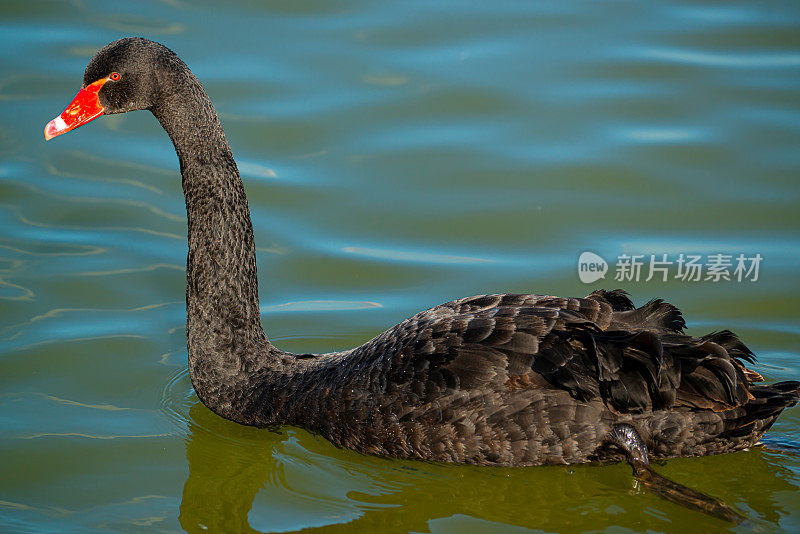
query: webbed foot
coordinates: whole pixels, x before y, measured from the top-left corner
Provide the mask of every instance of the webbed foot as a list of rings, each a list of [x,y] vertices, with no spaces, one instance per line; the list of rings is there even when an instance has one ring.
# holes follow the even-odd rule
[[[665,499],[675,503],[733,523],[742,523],[746,518],[720,500],[672,481],[658,474],[650,467],[646,445],[634,427],[628,424],[619,424],[614,427],[608,437],[608,441],[618,446],[625,452],[628,462],[633,468],[634,475],[648,490]]]

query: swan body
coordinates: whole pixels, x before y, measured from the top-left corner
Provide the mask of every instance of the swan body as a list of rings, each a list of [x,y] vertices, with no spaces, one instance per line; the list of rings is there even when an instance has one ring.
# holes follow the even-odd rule
[[[169,134],[179,158],[188,218],[187,329],[190,376],[200,401],[219,415],[247,426],[297,425],[322,435],[333,443],[366,453],[424,460],[512,466],[584,462],[622,458],[625,448],[621,436],[640,436],[651,457],[697,456],[740,450],[755,445],[784,409],[800,398],[800,382],[757,385],[761,377],[744,365],[754,360],[754,354],[728,330],[697,338],[683,334],[684,320],[676,307],[656,299],[636,309],[624,291],[596,291],[583,299],[521,294],[482,295],[452,301],[416,314],[359,347],[331,354],[292,354],[274,347],[265,335],[260,320],[253,232],[244,188],[220,122],[200,82],[170,49],[142,38],[125,38],[103,47],[87,66],[82,90],[71,105],[44,130],[48,139],[103,115],[142,109],[150,110]]]

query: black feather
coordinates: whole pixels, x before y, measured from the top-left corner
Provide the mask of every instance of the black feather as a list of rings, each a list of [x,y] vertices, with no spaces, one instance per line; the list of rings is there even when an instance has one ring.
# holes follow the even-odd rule
[[[523,294],[483,295],[457,300],[420,312],[359,347],[347,351],[317,355],[294,355],[273,347],[261,328],[253,232],[244,187],[217,115],[200,82],[170,49],[142,38],[126,38],[104,47],[88,64],[85,75],[87,84],[117,71],[122,77],[118,82],[105,84],[97,95],[109,114],[145,108],[153,113],[170,136],[179,158],[188,219],[187,307],[189,370],[194,388],[203,403],[218,414],[239,423],[257,426],[292,424],[317,432],[336,444],[367,453],[428,460],[504,465],[582,462],[615,458],[603,445],[615,424],[623,423],[635,428],[655,457],[709,454],[737,450],[753,445],[784,408],[797,402],[799,384],[795,381],[765,386],[750,385],[758,374],[743,367],[755,357],[733,334],[725,330],[698,339],[683,334],[685,323],[677,308],[656,298],[637,310],[624,290],[595,291],[585,299]]]

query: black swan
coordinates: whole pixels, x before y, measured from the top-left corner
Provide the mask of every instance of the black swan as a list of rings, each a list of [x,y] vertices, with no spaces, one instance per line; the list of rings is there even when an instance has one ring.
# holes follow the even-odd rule
[[[253,232],[244,188],[218,116],[201,84],[180,58],[163,45],[141,38],[123,38],[102,48],[87,65],[82,88],[69,107],[44,128],[47,140],[104,115],[149,109],[168,133],[179,158],[188,219],[187,304],[189,371],[199,400],[220,416],[248,426],[297,425],[319,434],[338,445],[366,453],[403,458],[484,465],[525,466],[627,459],[645,482],[659,477],[647,467],[648,458],[707,455],[741,450],[755,445],[784,409],[798,402],[800,382],[755,385],[762,378],[743,364],[754,361],[754,354],[728,330],[696,338],[684,334],[685,321],[676,307],[656,299],[636,309],[625,292],[597,290],[583,299],[513,293],[482,295],[452,301],[418,313],[357,348],[330,354],[292,354],[273,347],[261,327]],[[686,488],[677,490],[664,483],[656,491],[686,501],[698,497]]]

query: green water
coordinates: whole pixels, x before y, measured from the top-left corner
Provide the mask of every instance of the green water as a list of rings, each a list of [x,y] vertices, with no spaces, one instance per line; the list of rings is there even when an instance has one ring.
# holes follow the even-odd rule
[[[186,222],[176,156],[166,135],[148,112],[103,118],[46,144],[41,129],[76,94],[87,60],[101,45],[125,35],[143,35],[176,49],[203,82],[217,107],[244,178],[255,226],[264,327],[281,348],[309,353],[355,346],[419,310],[462,296],[500,291],[584,295],[596,287],[625,287],[640,304],[657,295],[682,307],[694,335],[730,326],[760,355],[755,369],[770,380],[800,379],[800,30],[798,2],[272,2],[29,0],[0,5],[0,532],[225,532],[317,530],[331,532],[716,531],[732,526],[661,500],[634,485],[627,465],[494,469],[406,462],[360,456],[293,427],[278,433],[241,427],[220,419],[199,404],[186,373],[184,283]],[[672,460],[655,467],[666,476],[723,499],[750,517],[750,524],[732,529],[800,532],[800,408],[788,409],[765,439],[766,448],[716,457]],[[762,255],[758,280],[684,282],[670,266],[669,280],[615,281],[614,264],[621,254],[683,255]],[[586,285],[578,279],[578,255],[594,251],[613,265],[605,280]]]

